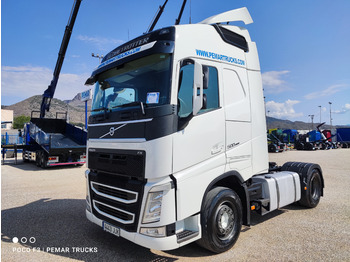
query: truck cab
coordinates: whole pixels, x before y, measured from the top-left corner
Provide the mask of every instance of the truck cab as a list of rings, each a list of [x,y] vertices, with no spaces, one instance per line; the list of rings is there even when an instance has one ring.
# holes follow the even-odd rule
[[[256,44],[251,41],[248,31],[244,28],[230,25],[226,22],[242,21],[248,24],[253,21],[245,7],[211,17],[197,24],[171,26],[145,34],[118,47],[106,55],[101,63],[94,71],[85,84],[95,84],[92,110],[88,126],[87,157],[88,168],[86,172],[87,190],[87,205],[86,214],[89,220],[99,225],[106,231],[146,247],[161,250],[174,249],[194,241],[214,252],[223,252],[232,247],[238,237],[242,224],[249,225],[251,208],[264,208],[264,213],[271,210],[267,207],[272,196],[263,175],[269,173],[265,114],[261,75]],[[320,170],[318,195],[322,194],[322,176]],[[293,201],[300,200],[300,191],[299,198],[296,192]]]

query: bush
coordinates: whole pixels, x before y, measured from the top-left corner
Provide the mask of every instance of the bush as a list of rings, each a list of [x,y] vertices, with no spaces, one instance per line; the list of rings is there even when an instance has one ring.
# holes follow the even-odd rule
[[[13,128],[14,129],[23,129],[25,123],[28,123],[30,121],[30,117],[28,116],[20,115],[22,116],[14,117]]]

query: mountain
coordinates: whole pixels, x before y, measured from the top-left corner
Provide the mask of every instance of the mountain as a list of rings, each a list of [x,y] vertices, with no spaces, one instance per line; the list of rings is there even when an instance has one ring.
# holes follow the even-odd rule
[[[306,130],[311,130],[316,129],[316,127],[321,123],[314,123],[312,128],[312,124],[311,123],[307,123],[300,121],[295,121],[295,122],[288,120],[284,120],[271,117],[266,117],[267,129],[279,128],[283,129],[287,129]],[[321,130],[326,129],[330,129],[330,125],[328,125],[324,124],[326,125],[322,125]]]
[[[66,103],[73,107],[83,109],[85,112],[85,102],[82,102],[80,101],[81,97],[81,93],[79,93],[71,100],[62,100]],[[91,103],[92,103],[90,99],[87,103],[88,109],[88,110],[91,109]]]
[[[82,101],[77,102],[77,99],[70,100],[66,102],[55,98],[51,99],[50,111],[46,113],[45,117],[50,118],[55,118],[57,113],[63,113],[68,112],[69,121],[78,124],[85,124],[85,103],[81,102]],[[40,107],[42,100],[42,95],[36,95],[15,104],[8,106],[2,106],[2,109],[8,109],[14,111],[14,118],[21,115],[30,116],[32,111],[38,111],[32,114],[35,117],[39,117],[40,113]],[[88,109],[92,108],[91,107],[91,101],[89,106],[88,104]],[[60,114],[59,117],[63,117]]]

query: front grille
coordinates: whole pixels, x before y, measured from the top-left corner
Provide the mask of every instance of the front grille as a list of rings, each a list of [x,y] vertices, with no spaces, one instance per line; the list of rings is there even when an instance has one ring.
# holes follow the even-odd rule
[[[90,193],[93,214],[100,219],[110,223],[123,229],[130,232],[136,232],[139,219],[144,186],[147,181],[143,180],[110,174],[105,172],[92,171],[89,173]]]
[[[88,162],[88,168],[92,170],[101,171],[111,174],[140,178],[144,178],[145,172],[145,151],[128,150],[94,149],[89,149]]]
[[[94,192],[99,195],[119,202],[128,203],[134,203],[137,201],[138,193],[136,192],[131,191],[106,185],[103,185],[95,182],[91,182],[91,187]]]
[[[98,212],[107,217],[121,223],[126,224],[130,224],[134,222],[135,215],[131,213],[125,211],[105,204],[94,200],[93,203],[94,207]]]

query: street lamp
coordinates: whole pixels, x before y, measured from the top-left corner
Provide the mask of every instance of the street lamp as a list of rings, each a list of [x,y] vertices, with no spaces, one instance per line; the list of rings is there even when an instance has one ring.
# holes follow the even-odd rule
[[[314,115],[308,115],[310,118],[311,116],[312,128],[311,130],[313,130],[313,123]]]
[[[331,112],[331,108],[332,102],[329,102],[330,108],[330,124],[332,130],[332,121]]]
[[[318,106],[320,109],[320,125],[321,123],[321,107],[323,106]]]
[[[92,57],[99,58],[99,63],[101,63],[101,59],[102,60],[104,56],[102,55],[96,54],[96,56],[93,52],[92,54]]]

